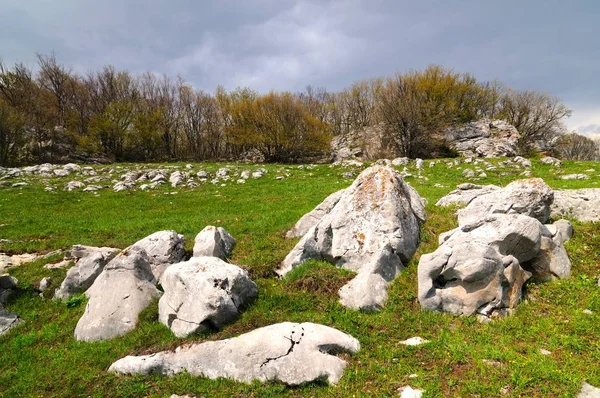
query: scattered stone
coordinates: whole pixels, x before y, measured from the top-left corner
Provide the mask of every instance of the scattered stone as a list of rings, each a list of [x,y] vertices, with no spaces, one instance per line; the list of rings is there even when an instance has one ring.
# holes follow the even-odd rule
[[[223,227],[207,226],[196,236],[193,251],[193,256],[196,257],[206,256],[219,258],[222,260],[226,261],[230,258],[236,244],[235,240]]]
[[[472,169],[466,169],[464,170],[463,171],[463,176],[466,178],[471,178],[475,177],[476,174],[475,173]]]
[[[103,271],[85,293],[89,300],[83,315],[79,320],[75,329],[75,338],[80,341],[87,341],[108,340],[125,334],[136,326],[140,312],[150,304],[152,300],[160,296],[160,292],[156,289],[154,277],[148,256],[145,251],[138,246],[133,246],[123,251],[106,265]]]
[[[544,349],[541,349],[539,350],[540,354],[547,356],[552,354],[553,353],[549,351]]]
[[[6,333],[10,329],[18,325],[21,321],[18,315],[11,313],[7,311],[3,308],[2,304],[0,304],[0,335]]]
[[[172,264],[182,261],[185,254],[184,249],[185,240],[183,235],[179,235],[174,231],[169,230],[165,231],[158,231],[144,238],[133,244],[130,248],[134,247],[143,249],[147,255],[154,275],[158,282],[165,269]]]
[[[405,166],[409,164],[410,160],[408,157],[399,157],[392,160],[392,165],[395,166]]]
[[[513,162],[519,164],[521,167],[528,168],[532,167],[532,162],[529,160],[525,158],[520,156],[517,156],[513,158]]]
[[[68,170],[60,169],[56,169],[52,171],[56,177],[65,177],[69,175],[70,174]]]
[[[560,160],[553,157],[544,157],[540,159],[540,163],[543,164],[550,165],[556,167],[560,167],[562,166],[562,162]]]
[[[278,271],[278,275],[283,275],[308,259],[326,260],[338,266],[359,273],[357,279],[340,290],[341,304],[355,309],[376,310],[382,306],[387,296],[387,283],[395,278],[414,253],[419,243],[419,228],[425,218],[424,203],[416,191],[404,182],[399,173],[392,168],[381,166],[372,166],[361,173],[351,186],[343,192],[335,205],[308,231],[283,261]]]
[[[413,389],[413,388],[409,386],[404,386],[400,391],[400,398],[420,398],[424,395],[424,390],[417,389]]]
[[[39,281],[38,286],[38,290],[40,293],[40,295],[44,295],[42,294],[50,287],[52,283],[52,279],[49,277],[44,277],[43,279]]]
[[[588,175],[584,174],[567,174],[569,175],[565,175],[561,176],[561,179],[564,180],[586,180],[590,178]]]
[[[420,337],[413,337],[403,341],[400,341],[400,345],[401,344],[409,346],[416,346],[424,344],[429,342],[429,340],[424,339]]]
[[[197,172],[196,175],[198,179],[205,180],[209,178],[209,174],[205,171],[201,170]]]
[[[89,185],[83,189],[83,192],[95,192],[102,189],[102,187],[101,186],[93,185]]]
[[[240,309],[257,296],[258,292],[256,284],[250,279],[245,271],[235,265],[229,264],[216,257],[194,257],[188,261],[172,265],[164,272],[161,282],[164,290],[164,294],[159,301],[159,321],[169,327],[177,337],[185,337],[190,334],[207,330],[219,330],[223,325],[232,321],[238,317]]]
[[[69,181],[65,186],[65,190],[70,191],[72,191],[76,189],[82,188],[86,185],[85,184],[79,181]]]
[[[329,353],[357,353],[360,347],[359,341],[351,336],[329,327],[311,323],[293,323],[285,322],[264,327],[230,339],[188,345],[178,348],[175,352],[166,351],[144,356],[128,356],[112,364],[108,371],[120,374],[144,374],[157,373],[170,376],[187,371],[191,376],[201,376],[215,379],[222,377],[248,383],[257,380],[261,382],[281,382],[291,386],[324,379],[331,384],[336,384],[342,375],[347,362]]]
[[[594,312],[588,309],[586,309],[582,311],[584,314],[588,315],[592,315],[593,313]]]

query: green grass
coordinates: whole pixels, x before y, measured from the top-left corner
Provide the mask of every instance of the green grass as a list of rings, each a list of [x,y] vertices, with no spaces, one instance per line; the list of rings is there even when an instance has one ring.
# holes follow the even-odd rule
[[[56,285],[64,278],[65,270],[48,270],[42,266],[56,257],[13,269],[10,273],[19,279],[19,290],[6,307],[26,321],[0,338],[0,396],[117,396],[121,397],[168,396],[173,393],[200,396],[390,396],[406,385],[426,390],[426,396],[500,396],[503,389],[511,396],[574,396],[584,381],[600,387],[600,288],[596,284],[600,270],[600,224],[574,222],[576,234],[566,245],[573,264],[573,276],[567,280],[528,286],[528,295],[514,316],[481,325],[475,319],[421,311],[417,298],[416,268],[420,255],[436,249],[438,234],[456,226],[455,209],[438,209],[433,204],[465,179],[461,175],[465,165],[449,169],[439,164],[429,169],[427,160],[422,179],[406,178],[428,201],[428,220],[422,229],[422,244],[412,262],[389,287],[389,301],[381,313],[369,314],[344,309],[338,302],[337,290],[353,275],[321,262],[310,262],[281,279],[275,278],[273,271],[296,242],[284,239],[285,232],[302,216],[331,193],[352,183],[341,176],[345,169],[322,164],[311,170],[298,170],[296,166],[269,165],[266,177],[240,185],[229,183],[224,187],[206,184],[171,195],[168,187],[149,192],[116,193],[101,190],[98,196],[82,192],[44,192],[41,180],[20,188],[0,188],[0,238],[15,241],[0,248],[11,253],[50,251],[78,243],[124,247],[157,230],[173,229],[187,237],[186,249],[191,249],[194,235],[206,225],[224,226],[238,241],[232,262],[246,267],[259,287],[259,297],[237,320],[220,331],[178,339],[157,320],[157,302],[145,310],[135,331],[109,342],[79,343],[73,337],[74,328],[86,305],[82,296],[63,304],[39,297],[33,285],[43,277],[50,276]],[[171,378],[159,376],[117,377],[106,371],[111,363],[127,354],[142,354],[173,348],[185,342],[229,338],[262,326],[283,321],[315,322],[333,326],[360,339],[361,350],[356,356],[344,356],[349,365],[337,387],[316,383],[294,388],[276,384],[247,384],[182,375]],[[586,181],[561,181],[560,174],[579,173],[599,165],[591,162],[568,162],[559,170],[533,162],[533,175],[541,177],[553,188],[598,187],[600,168]],[[522,170],[499,168],[478,182],[504,185],[517,178]],[[398,342],[417,335],[432,341],[420,347],[405,347]],[[280,171],[292,174],[282,182],[273,179]],[[202,164],[202,168],[215,171],[221,164]],[[239,169],[255,169],[260,166],[233,165]],[[541,348],[553,352],[547,356],[539,354]],[[69,177],[54,185],[62,187]],[[586,308],[594,312],[591,316],[583,313]],[[496,361],[494,367],[483,360]]]

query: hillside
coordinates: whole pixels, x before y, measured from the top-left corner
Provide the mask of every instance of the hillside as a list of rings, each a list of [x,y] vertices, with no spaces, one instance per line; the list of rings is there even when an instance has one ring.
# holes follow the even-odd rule
[[[76,244],[124,248],[158,230],[174,230],[186,237],[185,250],[191,252],[195,235],[207,225],[223,226],[237,241],[230,263],[243,266],[258,286],[258,297],[236,320],[217,331],[178,338],[157,319],[157,299],[143,312],[136,328],[125,336],[102,342],[77,342],[73,336],[75,325],[84,312],[87,299],[81,294],[64,303],[49,299],[65,276],[66,268],[49,269],[44,266],[62,260],[60,253],[6,271],[19,280],[18,288],[5,307],[24,321],[0,337],[0,396],[168,396],[175,394],[198,396],[394,396],[406,385],[425,390],[425,396],[575,396],[584,381],[600,388],[600,344],[598,327],[600,320],[600,223],[572,221],[576,233],[565,245],[573,266],[570,279],[527,284],[524,299],[512,316],[480,324],[475,317],[462,317],[422,310],[417,297],[417,265],[421,256],[438,248],[438,234],[456,227],[455,207],[436,207],[435,203],[462,182],[503,185],[527,176],[541,177],[552,189],[598,188],[600,173],[599,163],[564,161],[560,168],[531,159],[531,167],[502,158],[475,165],[456,158],[426,161],[421,171],[413,161],[396,169],[404,171],[405,179],[426,201],[427,220],[421,228],[421,244],[411,262],[389,286],[387,303],[379,313],[352,311],[339,304],[337,290],[351,278],[351,273],[322,262],[310,261],[279,280],[274,271],[297,241],[284,238],[287,231],[305,214],[334,192],[348,186],[366,166],[347,162],[339,165],[263,165],[202,163],[184,164],[123,164],[89,166],[95,175],[50,173],[52,177],[4,170],[0,190],[0,251],[8,254],[47,253]],[[337,386],[319,382],[292,388],[281,384],[239,383],[225,379],[214,380],[182,374],[171,378],[159,375],[117,376],[107,371],[112,363],[127,355],[141,355],[174,348],[185,343],[231,338],[263,326],[285,321],[320,323],[349,334],[359,340],[362,349],[353,355],[341,355],[348,364]],[[142,181],[127,186],[129,173],[161,169],[188,174],[181,184],[161,184],[141,190]],[[399,343],[416,335],[430,341],[414,348]],[[70,182],[108,176],[67,191]],[[52,284],[40,297],[38,282],[50,276]],[[229,168],[229,178],[210,182],[223,167]],[[98,185],[100,189],[84,193],[83,186]],[[258,178],[242,178],[243,172],[261,174]],[[114,187],[120,183],[126,188],[116,193]],[[197,176],[202,170],[210,177],[203,179]],[[569,175],[580,175],[574,179],[562,179]]]

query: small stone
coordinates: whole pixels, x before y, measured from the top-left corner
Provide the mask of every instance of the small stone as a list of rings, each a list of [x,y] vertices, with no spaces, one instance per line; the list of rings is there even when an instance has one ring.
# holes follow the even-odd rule
[[[404,386],[400,391],[400,398],[421,398],[424,392],[424,390],[414,389],[413,388],[409,386]]]
[[[583,313],[588,315],[592,315],[593,313],[594,312],[588,309],[584,309],[586,310],[583,310]]]
[[[409,346],[416,346],[424,344],[429,342],[429,340],[424,339],[420,337],[413,337],[403,341],[400,341],[400,345],[401,344]]]
[[[547,355],[551,355],[553,353],[545,349],[541,349],[539,350],[540,354],[547,356]]]

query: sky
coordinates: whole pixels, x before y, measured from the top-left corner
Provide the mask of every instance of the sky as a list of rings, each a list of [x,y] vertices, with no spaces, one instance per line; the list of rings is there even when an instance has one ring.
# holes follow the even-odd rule
[[[149,71],[174,77],[179,75],[196,87],[212,93],[219,84],[230,90],[244,85],[262,92],[273,90],[301,91],[310,85],[339,91],[360,79],[387,76],[436,64],[461,72],[469,72],[482,81],[498,79],[511,88],[541,91],[560,97],[574,112],[566,122],[569,128],[588,135],[600,135],[600,1],[596,0],[427,0],[415,1],[393,0],[45,0],[0,0],[0,58],[8,65],[19,61],[35,66],[35,53],[55,53],[59,61],[82,74],[109,64],[134,73]]]

